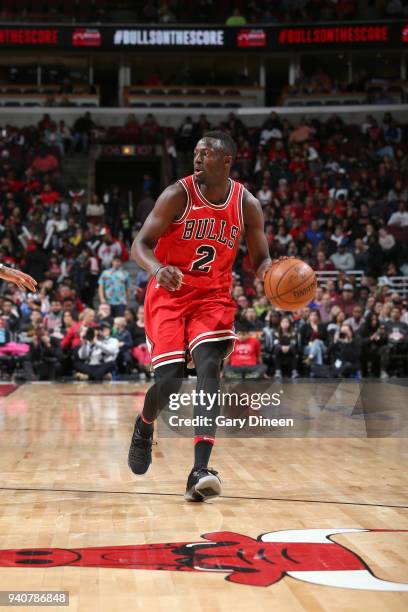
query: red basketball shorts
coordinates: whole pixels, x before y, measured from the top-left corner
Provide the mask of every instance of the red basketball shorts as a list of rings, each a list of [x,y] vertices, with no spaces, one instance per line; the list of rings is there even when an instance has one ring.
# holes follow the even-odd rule
[[[145,323],[146,339],[150,354],[153,368],[169,363],[184,362],[187,347],[194,359],[193,351],[196,347],[205,342],[212,342],[224,340],[230,340],[231,352],[234,342],[237,337],[234,331],[234,318],[236,310],[236,303],[232,298],[229,291],[219,289],[204,291],[200,288],[182,286],[179,290],[172,292],[158,286],[153,277],[148,286],[145,299]]]

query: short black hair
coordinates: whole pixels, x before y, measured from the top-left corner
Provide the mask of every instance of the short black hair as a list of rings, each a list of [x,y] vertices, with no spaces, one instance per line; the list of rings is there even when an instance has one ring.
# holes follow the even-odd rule
[[[237,332],[240,332],[247,333],[254,330],[254,326],[250,321],[243,319],[239,319],[241,320],[236,321],[235,327]]]
[[[234,162],[235,159],[237,148],[235,143],[232,137],[227,133],[220,130],[213,130],[208,132],[203,135],[202,139],[209,139],[216,140],[220,143],[216,148],[220,149],[228,155],[231,155]]]

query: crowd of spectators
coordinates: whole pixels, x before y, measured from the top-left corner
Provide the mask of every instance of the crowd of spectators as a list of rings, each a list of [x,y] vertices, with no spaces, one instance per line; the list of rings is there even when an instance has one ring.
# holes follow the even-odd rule
[[[401,376],[407,375],[408,345],[408,303],[387,285],[369,290],[368,286],[354,287],[343,275],[336,285],[332,282],[319,287],[314,302],[294,315],[273,310],[265,299],[261,282],[255,281],[255,295],[250,300],[245,294],[240,279],[236,276],[233,292],[239,306],[236,324],[239,338],[226,368],[226,376],[237,377],[290,377],[295,380],[301,376],[321,378],[344,378],[379,377],[385,381],[390,375]]]
[[[273,113],[257,128],[247,126],[231,112],[219,126],[211,125],[204,114],[196,122],[187,117],[176,131],[162,129],[152,114],[140,124],[135,116],[127,118],[125,134],[133,123],[136,141],[163,143],[177,157],[190,157],[195,141],[210,128],[219,127],[229,132],[239,145],[232,175],[258,197],[264,213],[266,234],[272,258],[290,255],[299,256],[319,271],[328,273],[310,307],[289,316],[273,309],[263,294],[262,283],[256,280],[242,239],[234,269],[233,295],[238,305],[236,327],[241,336],[226,368],[226,375],[287,376],[386,376],[407,374],[408,334],[407,296],[394,287],[394,277],[408,275],[408,152],[405,128],[388,113],[380,120],[369,115],[361,126],[347,125],[336,114],[323,121],[307,119],[292,123]],[[121,376],[149,376],[149,359],[144,334],[143,300],[148,277],[144,271],[138,272],[132,289],[126,264],[130,242],[154,204],[152,193],[160,190],[148,173],[143,178],[143,191],[133,219],[117,187],[88,197],[81,191],[69,190],[64,185],[63,161],[67,151],[92,146],[93,133],[109,133],[84,114],[85,138],[77,126],[57,126],[47,114],[36,126],[20,129],[8,126],[0,131],[0,258],[4,264],[18,266],[39,281],[39,293],[26,295],[11,284],[3,283],[0,293],[0,370],[5,377],[15,371],[29,380],[77,376],[93,380]],[[360,270],[359,276],[349,274],[350,270]],[[55,138],[56,131],[66,135],[60,139]]]
[[[0,10],[0,17],[5,20],[10,19],[22,22],[31,20],[50,22],[95,22],[99,23],[120,22],[130,22],[152,24],[193,23],[226,23],[232,25],[241,25],[247,23],[272,23],[345,20],[359,19],[391,18],[404,17],[407,13],[406,3],[401,0],[368,0],[362,3],[355,0],[275,0],[271,2],[267,0],[225,0],[221,3],[211,0],[148,0],[136,3],[130,0],[117,2],[104,0],[91,0],[85,3],[78,0],[57,0],[50,5],[42,0],[19,1],[5,0]]]

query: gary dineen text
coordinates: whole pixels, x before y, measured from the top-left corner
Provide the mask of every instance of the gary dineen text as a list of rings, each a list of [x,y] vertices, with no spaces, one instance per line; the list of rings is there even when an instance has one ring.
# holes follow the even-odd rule
[[[233,418],[220,415],[216,417],[200,416],[187,418],[176,415],[171,415],[168,420],[170,426],[175,427],[211,427],[214,423],[219,427],[230,427],[242,429],[245,427],[294,427],[294,420],[291,418],[268,418],[258,415],[250,415],[246,417],[237,417]]]

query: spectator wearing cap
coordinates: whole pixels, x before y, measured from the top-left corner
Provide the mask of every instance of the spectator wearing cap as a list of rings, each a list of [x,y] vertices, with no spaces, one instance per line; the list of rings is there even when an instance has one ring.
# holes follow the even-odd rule
[[[99,247],[97,251],[97,256],[101,261],[103,269],[108,269],[112,266],[114,257],[121,257],[122,249],[119,242],[113,238],[109,231],[108,232],[105,228],[102,230],[103,234],[103,242]]]
[[[238,338],[235,343],[233,352],[225,359],[226,364],[224,369],[226,377],[240,378],[243,380],[248,376],[251,378],[262,378],[266,371],[266,366],[262,363],[261,352],[261,346],[260,342],[257,338],[250,335],[249,329],[249,325],[242,322],[238,331]]]
[[[340,307],[341,310],[349,317],[353,315],[353,310],[357,304],[356,300],[354,298],[354,289],[352,283],[345,283],[343,287],[340,295],[334,300],[334,304]]]
[[[52,337],[55,334],[60,334],[63,323],[63,310],[61,301],[54,297],[50,301],[50,309],[44,318],[44,327]]]
[[[361,329],[364,323],[363,313],[363,309],[360,305],[356,305],[353,309],[351,317],[347,318],[344,322],[344,324],[349,326],[352,330],[354,334],[358,333]]]
[[[119,351],[119,340],[111,336],[111,327],[107,322],[98,327],[85,329],[81,331],[80,344],[78,351],[78,357],[74,362],[74,369],[81,374],[87,376],[91,380],[102,380],[106,374],[110,373],[116,368],[116,362]]]
[[[336,269],[345,272],[354,269],[355,263],[354,257],[351,252],[346,251],[346,245],[343,240],[338,246],[336,252],[331,255],[330,259],[334,265]]]
[[[99,289],[99,296],[101,303],[108,303],[111,307],[112,317],[123,316],[126,306],[130,299],[129,282],[129,274],[122,266],[122,262],[120,257],[115,256],[112,261],[112,267],[102,273],[98,281]]]

